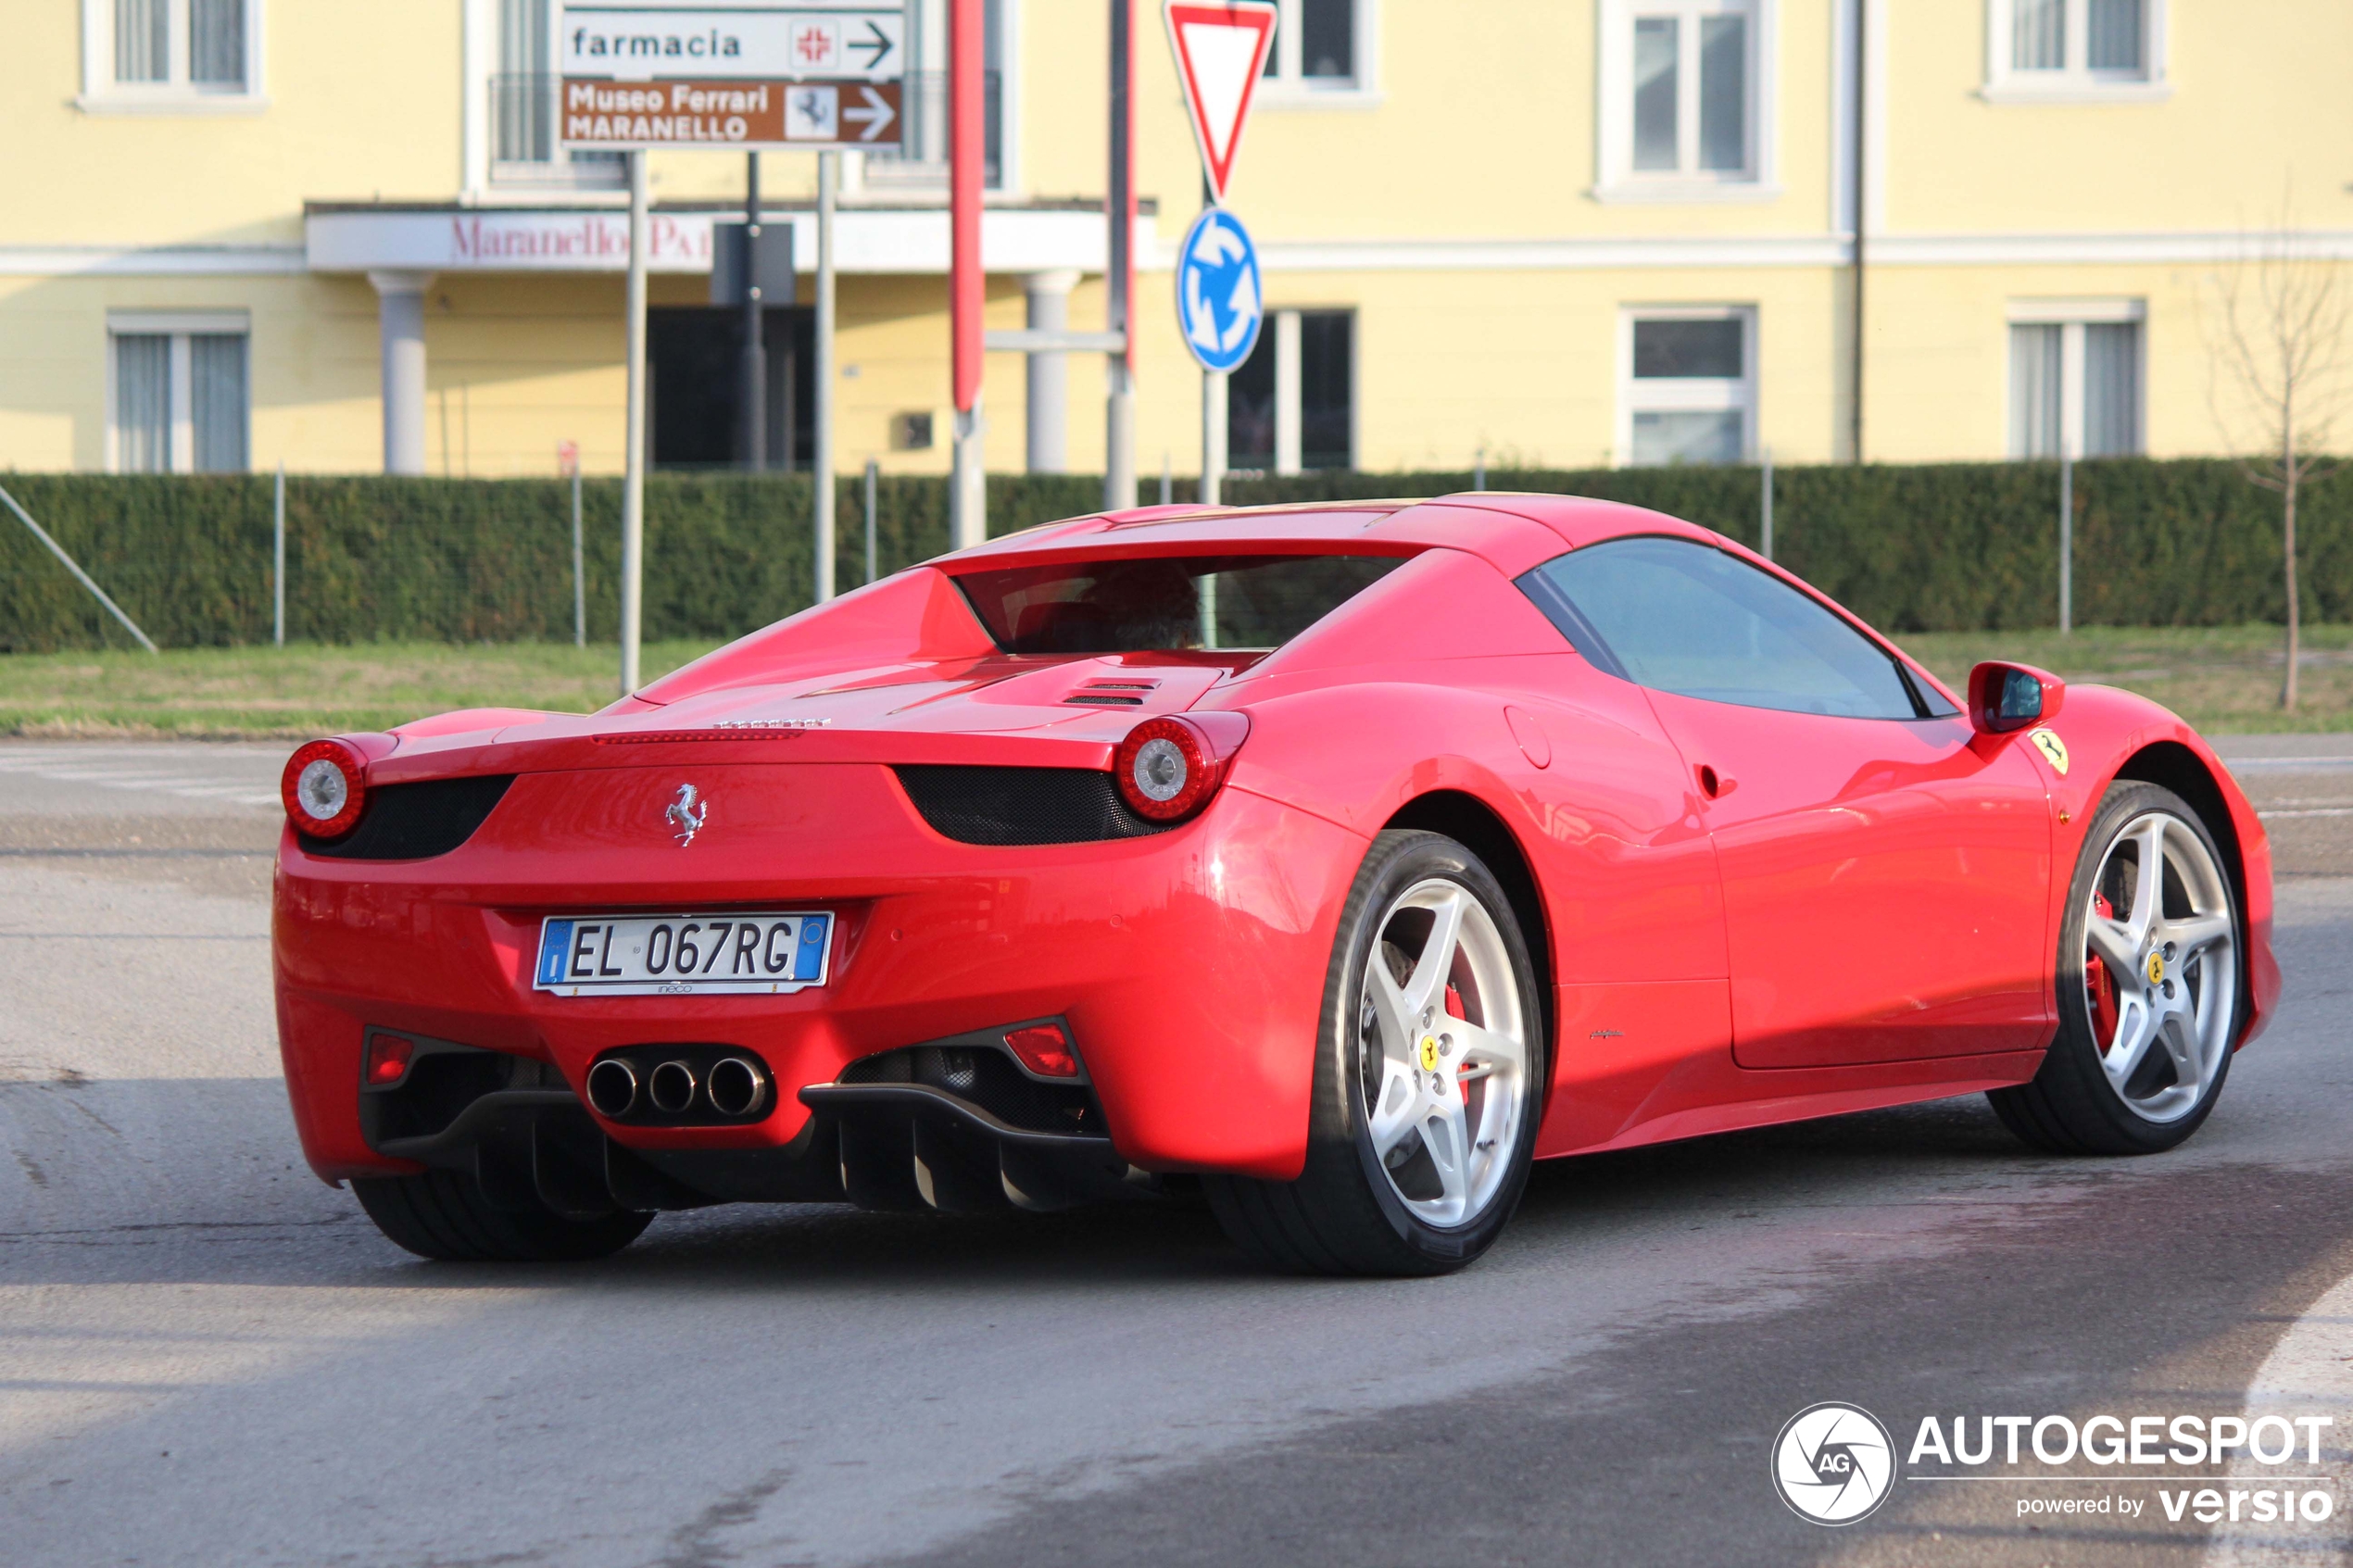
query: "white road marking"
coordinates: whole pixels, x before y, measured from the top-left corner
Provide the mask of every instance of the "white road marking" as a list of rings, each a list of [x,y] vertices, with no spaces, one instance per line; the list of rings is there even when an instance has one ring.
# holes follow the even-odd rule
[[[10,747],[0,751],[0,772],[60,784],[93,784],[108,789],[164,793],[186,799],[221,801],[242,806],[265,807],[278,803],[278,794],[268,788],[258,758],[238,758],[248,764],[243,776],[189,765],[195,759],[182,751],[164,756],[116,748],[103,750]]]
[[[2353,1275],[2333,1286],[2287,1329],[2255,1374],[2247,1389],[2245,1412],[2250,1422],[2262,1415],[2333,1417],[2334,1425],[2322,1429],[2321,1464],[2293,1466],[2298,1474],[2325,1473],[2334,1506],[2334,1516],[2324,1523],[2267,1524],[2226,1521],[2213,1527],[2205,1560],[2209,1568],[2334,1568],[2342,1563],[2350,1528],[2348,1481],[2353,1479]],[[2240,1490],[2278,1489],[2280,1466],[2268,1467],[2242,1455],[2231,1466],[2231,1478]]]

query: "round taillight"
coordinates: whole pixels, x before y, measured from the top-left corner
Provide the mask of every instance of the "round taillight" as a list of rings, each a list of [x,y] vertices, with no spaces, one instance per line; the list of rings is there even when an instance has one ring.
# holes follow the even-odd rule
[[[1115,753],[1114,769],[1116,785],[1125,803],[1139,815],[1154,822],[1176,822],[1197,810],[1214,792],[1223,770],[1222,762],[1214,759],[1205,735],[1184,719],[1163,717],[1145,721],[1129,733]]]
[[[302,834],[318,839],[337,839],[355,829],[366,802],[365,759],[355,747],[336,739],[308,742],[294,753],[282,774],[282,797],[290,821]]]

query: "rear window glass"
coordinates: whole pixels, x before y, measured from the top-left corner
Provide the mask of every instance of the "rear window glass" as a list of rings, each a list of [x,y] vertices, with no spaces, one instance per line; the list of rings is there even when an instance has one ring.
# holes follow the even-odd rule
[[[1201,649],[1265,650],[1279,646],[1401,564],[1401,558],[1353,555],[1156,557],[1069,561],[958,576],[957,582],[999,647],[1013,654],[1081,654]]]

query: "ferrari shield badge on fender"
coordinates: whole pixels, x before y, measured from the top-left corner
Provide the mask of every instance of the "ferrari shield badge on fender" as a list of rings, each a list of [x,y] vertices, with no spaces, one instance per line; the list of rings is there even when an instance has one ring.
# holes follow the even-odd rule
[[[2070,759],[2067,746],[2055,732],[2047,728],[2038,728],[2030,733],[2029,738],[2058,774],[2063,776],[2069,771]]]
[[[665,810],[665,821],[676,830],[675,837],[682,847],[688,846],[703,825],[708,816],[709,804],[707,800],[699,800],[696,787],[690,784],[682,784],[678,788],[675,798]]]

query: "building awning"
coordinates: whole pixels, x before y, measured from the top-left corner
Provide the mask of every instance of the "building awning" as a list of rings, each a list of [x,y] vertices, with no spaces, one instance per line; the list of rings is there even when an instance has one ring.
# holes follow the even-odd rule
[[[628,253],[628,217],[610,208],[523,208],[312,202],[305,209],[306,264],[313,271],[420,270],[436,272],[614,272],[625,270]],[[982,218],[982,257],[987,272],[1017,274],[1063,270],[1101,273],[1107,268],[1107,227],[1099,207],[989,207]],[[949,215],[944,207],[839,208],[835,239],[835,265],[843,274],[946,275],[950,259]],[[656,207],[648,216],[648,270],[700,274],[711,270],[713,225],[741,220],[741,209]],[[814,211],[781,206],[763,209],[763,222],[792,222],[796,270],[816,270]],[[1135,240],[1139,267],[1161,263],[1151,214],[1139,213]]]

